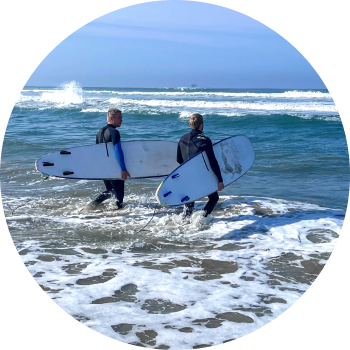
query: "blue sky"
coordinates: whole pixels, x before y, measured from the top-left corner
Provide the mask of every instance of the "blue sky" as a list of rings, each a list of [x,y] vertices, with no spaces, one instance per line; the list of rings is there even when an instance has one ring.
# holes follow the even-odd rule
[[[279,35],[264,25],[242,14],[219,6],[197,2],[173,1],[150,2],[121,9],[92,21],[71,35],[54,49],[42,62],[25,85],[44,86],[57,86],[65,82],[74,80],[84,87],[187,87],[195,82],[199,87],[214,88],[325,88],[324,84],[312,67],[297,50]]]

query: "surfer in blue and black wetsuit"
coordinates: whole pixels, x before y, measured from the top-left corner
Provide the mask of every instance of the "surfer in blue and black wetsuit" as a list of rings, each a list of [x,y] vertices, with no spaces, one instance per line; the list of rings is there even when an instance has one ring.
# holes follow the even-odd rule
[[[224,186],[220,168],[214,153],[211,140],[202,133],[204,125],[202,115],[195,113],[190,117],[189,121],[192,131],[181,138],[178,144],[177,153],[177,162],[181,164],[196,154],[205,151],[208,157],[210,165],[218,180],[218,191],[223,190]],[[208,196],[209,200],[204,208],[205,216],[206,217],[211,213],[219,199],[217,191],[216,191]],[[186,217],[191,215],[194,208],[194,202],[185,204],[184,215]]]
[[[114,146],[117,158],[122,170],[121,173],[121,180],[103,180],[106,187],[106,191],[105,191],[98,196],[93,203],[97,204],[101,203],[107,199],[111,197],[113,191],[115,193],[117,200],[116,204],[119,209],[123,207],[124,189],[124,182],[130,175],[125,166],[124,156],[120,140],[120,133],[116,128],[120,127],[122,123],[122,114],[120,110],[115,108],[110,108],[107,114],[107,125],[99,130],[96,136],[96,144],[103,143],[112,142]]]

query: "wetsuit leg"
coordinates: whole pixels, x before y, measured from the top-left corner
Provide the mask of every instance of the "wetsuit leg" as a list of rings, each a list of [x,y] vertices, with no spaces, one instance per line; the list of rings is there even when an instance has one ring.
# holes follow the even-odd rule
[[[107,180],[103,180],[106,188],[106,191],[104,192],[111,192],[113,189],[112,183],[111,182],[113,181]]]
[[[110,181],[106,180],[104,180],[105,185],[106,187],[106,191],[105,191],[98,196],[94,201],[94,203],[99,204],[108,199],[111,197],[111,192],[113,189],[112,184],[111,186]]]
[[[186,204],[185,203],[184,210],[184,216],[186,216],[186,217],[191,215],[193,211],[194,207],[194,202]]]
[[[113,187],[117,200],[117,206],[120,207],[122,206],[124,195],[124,181],[120,180],[112,180],[110,181]]]
[[[213,210],[215,206],[219,199],[219,196],[217,192],[214,192],[208,196],[209,200],[204,208],[205,214],[204,216],[207,217]]]

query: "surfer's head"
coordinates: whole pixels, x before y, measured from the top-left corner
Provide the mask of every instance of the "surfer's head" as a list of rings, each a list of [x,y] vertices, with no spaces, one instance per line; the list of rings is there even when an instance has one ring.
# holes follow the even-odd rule
[[[122,114],[120,110],[116,108],[112,108],[108,110],[107,115],[107,123],[113,125],[117,127],[120,127],[122,123]]]
[[[202,132],[203,128],[200,126],[203,125],[203,117],[202,115],[198,113],[193,113],[195,114],[192,114],[189,120],[189,122],[191,129],[196,130],[200,130],[200,128]]]

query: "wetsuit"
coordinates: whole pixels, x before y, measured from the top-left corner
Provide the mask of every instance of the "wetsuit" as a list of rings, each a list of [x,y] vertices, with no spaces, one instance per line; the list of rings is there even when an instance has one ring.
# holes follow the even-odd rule
[[[114,125],[108,124],[99,130],[96,136],[96,144],[111,142],[115,149],[115,153],[122,170],[122,171],[126,171],[124,159],[124,155],[121,147],[120,136],[119,132]],[[122,206],[124,195],[124,181],[120,180],[103,180],[106,187],[106,191],[105,191],[96,198],[95,202],[100,203],[107,199],[111,197],[111,194],[114,190],[117,200],[117,205],[120,209]]]
[[[204,136],[202,132],[198,130],[191,130],[191,132],[183,136],[180,140],[178,144],[177,153],[177,162],[181,164],[196,154],[200,152],[206,152],[210,165],[218,180],[218,182],[223,182],[221,171],[215,156],[210,138]],[[219,198],[217,191],[208,196],[209,200],[204,208],[205,216],[209,215],[214,208]],[[193,212],[194,202],[185,204],[185,215],[188,216]]]

